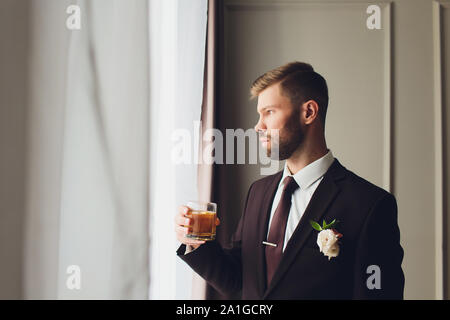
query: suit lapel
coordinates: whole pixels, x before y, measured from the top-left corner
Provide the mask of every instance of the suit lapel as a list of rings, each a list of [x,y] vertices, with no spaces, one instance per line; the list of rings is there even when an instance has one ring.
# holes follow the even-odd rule
[[[323,179],[314,193],[306,209],[287,245],[284,252],[278,268],[275,273],[269,288],[268,287],[263,297],[266,297],[277,284],[281,278],[295,259],[296,256],[303,246],[313,230],[310,224],[309,220],[320,221],[322,217],[339,192],[340,190],[336,183],[336,181],[344,176],[345,172],[345,169],[336,158],[333,163],[325,174]]]
[[[260,208],[261,215],[257,222],[257,233],[258,231],[256,249],[257,247],[257,256],[258,276],[260,296],[262,296],[266,288],[266,277],[265,248],[262,243],[266,238],[267,233],[268,229],[268,225],[271,209],[272,203],[282,176],[282,171],[273,176],[273,179],[266,185]]]

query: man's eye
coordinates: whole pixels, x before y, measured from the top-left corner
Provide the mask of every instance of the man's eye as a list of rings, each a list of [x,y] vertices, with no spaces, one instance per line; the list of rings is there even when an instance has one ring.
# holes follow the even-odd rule
[[[275,111],[271,110],[267,110],[268,115],[269,114],[271,114]]]

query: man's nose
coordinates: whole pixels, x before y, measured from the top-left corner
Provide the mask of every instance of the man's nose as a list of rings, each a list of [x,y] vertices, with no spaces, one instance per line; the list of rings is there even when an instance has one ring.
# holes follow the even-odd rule
[[[266,130],[267,128],[261,119],[262,118],[260,118],[254,128],[255,130],[255,131],[259,132],[261,130]]]

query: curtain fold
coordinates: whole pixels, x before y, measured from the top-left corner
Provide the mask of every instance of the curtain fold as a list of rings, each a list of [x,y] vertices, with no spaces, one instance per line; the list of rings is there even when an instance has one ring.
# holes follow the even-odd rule
[[[207,25],[205,53],[205,61],[203,85],[203,94],[201,110],[201,132],[204,133],[215,127],[215,118],[216,80],[216,0],[208,0]],[[198,166],[198,182],[197,184],[199,200],[208,202],[213,200],[213,170],[214,166],[210,160],[204,159]],[[193,282],[192,299],[205,299],[207,284],[201,277],[194,273]],[[205,143],[200,143],[199,153],[198,157],[208,156],[211,159],[211,154],[205,154]],[[210,138],[205,136],[206,139]]]
[[[179,245],[173,231],[174,218],[180,205],[198,198],[198,168],[195,155],[199,149],[201,109],[203,90],[207,12],[207,0],[150,0],[149,18],[150,24],[150,129],[150,178],[150,288],[149,295],[151,299],[191,299],[193,295],[192,270],[180,259],[176,256],[176,250]],[[202,299],[202,293],[195,298]]]
[[[223,105],[223,86],[222,79],[225,58],[222,53],[224,52],[224,0],[210,0],[208,19],[213,22],[209,25],[208,34],[208,46],[207,65],[208,69],[207,78],[207,102],[204,106],[205,126],[209,127],[211,125],[220,130],[223,134],[226,129],[225,120],[226,118],[227,106]],[[203,184],[202,188],[208,189],[209,195],[218,205],[218,215],[221,220],[221,224],[217,229],[217,241],[223,246],[228,246],[231,236],[235,232],[232,223],[233,216],[230,212],[230,204],[227,202],[229,190],[224,187],[224,183],[229,179],[228,173],[225,169],[231,165],[222,165],[218,164],[203,169],[205,173],[201,182]],[[211,285],[206,285],[205,294],[205,299],[212,300],[219,300],[240,299],[240,293],[232,295],[223,295],[216,290]],[[223,150],[223,156],[226,160],[226,150]]]
[[[81,30],[71,32],[68,63],[63,145],[60,217],[58,299],[147,299],[148,281],[148,171],[148,67],[147,1],[98,0],[94,1],[78,1],[83,17]],[[67,281],[71,275],[68,271],[69,266],[78,266],[80,273],[80,289],[68,288]]]
[[[214,0],[208,0],[208,16],[206,42],[205,65],[203,87],[204,87],[201,114],[202,131],[203,133],[210,129],[214,128],[215,106],[215,95],[216,85],[215,81],[216,73],[216,23],[216,4]],[[198,172],[198,185],[199,199],[205,201],[210,201],[213,193],[213,164],[209,161],[199,163]],[[203,155],[204,148],[201,148],[199,156]]]

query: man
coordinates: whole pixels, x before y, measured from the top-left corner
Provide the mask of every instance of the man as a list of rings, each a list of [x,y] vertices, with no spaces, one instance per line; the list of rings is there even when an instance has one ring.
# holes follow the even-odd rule
[[[241,289],[243,299],[403,299],[404,277],[401,267],[403,256],[397,219],[397,204],[393,195],[358,176],[341,165],[327,147],[324,132],[328,98],[328,89],[325,79],[313,70],[311,65],[299,62],[293,62],[265,73],[252,84],[251,92],[253,97],[258,97],[257,110],[260,116],[255,128],[261,135],[261,141],[268,154],[272,156],[278,151],[278,157],[286,163],[283,171],[254,182],[249,189],[243,214],[229,248],[223,248],[215,241],[205,243],[185,238],[187,230],[184,225],[191,223],[185,216],[188,208],[182,206],[175,220],[175,228],[178,240],[183,243],[176,253],[211,285],[223,293],[237,292]],[[273,139],[278,133],[278,143]]]

